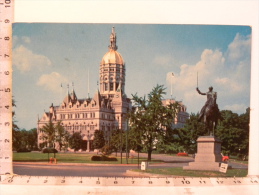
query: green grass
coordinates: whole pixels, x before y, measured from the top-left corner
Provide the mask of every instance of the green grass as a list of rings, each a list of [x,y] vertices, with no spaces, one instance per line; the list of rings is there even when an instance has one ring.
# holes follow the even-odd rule
[[[247,169],[229,169],[228,168],[227,173],[223,173],[214,171],[200,171],[184,170],[180,167],[176,167],[178,168],[173,168],[151,169],[147,169],[146,171],[142,171],[138,169],[131,170],[134,171],[144,173],[159,174],[163,175],[178,176],[200,177],[246,177],[248,172]]]
[[[56,157],[58,163],[84,163],[103,164],[120,164],[121,162],[120,154],[119,153],[117,157],[115,156],[110,156],[112,157],[116,157],[118,161],[91,161],[91,157],[97,154],[77,153],[58,153],[57,152]],[[49,158],[47,153],[34,152],[30,152],[28,153],[13,153],[13,161],[16,162],[47,162],[50,157],[54,157],[54,154],[52,153],[49,154]],[[138,164],[138,160],[136,156],[135,158],[131,159],[130,157],[128,160],[128,164]],[[151,163],[163,162],[164,161],[152,159]],[[126,158],[122,156],[122,164],[126,164]],[[139,162],[144,161],[146,161],[146,158],[141,158],[140,157]]]

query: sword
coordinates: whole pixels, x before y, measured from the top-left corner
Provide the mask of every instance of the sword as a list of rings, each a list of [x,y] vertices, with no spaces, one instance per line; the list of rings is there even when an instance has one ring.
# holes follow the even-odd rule
[[[197,73],[197,89],[198,87],[198,71]]]

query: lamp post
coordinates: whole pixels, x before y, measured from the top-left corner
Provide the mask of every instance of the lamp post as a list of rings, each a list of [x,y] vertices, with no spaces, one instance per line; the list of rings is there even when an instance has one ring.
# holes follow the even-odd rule
[[[172,98],[172,80],[174,76],[174,73],[172,71],[171,76],[171,100]]]
[[[87,138],[88,138],[87,143],[87,152],[90,152],[90,134],[88,129],[88,133]]]
[[[128,119],[126,119],[126,164],[128,164]]]
[[[120,143],[121,151],[121,165],[122,163],[122,129],[120,129],[120,141],[121,145]]]

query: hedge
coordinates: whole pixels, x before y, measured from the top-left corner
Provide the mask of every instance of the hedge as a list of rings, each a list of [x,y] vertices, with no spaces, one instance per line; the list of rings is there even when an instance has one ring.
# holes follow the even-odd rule
[[[44,153],[58,153],[58,151],[54,148],[45,148],[41,151]]]
[[[21,148],[17,150],[17,153],[27,152],[31,152],[32,151],[26,148]]]
[[[91,159],[93,161],[117,161],[117,158],[113,157],[109,157],[102,155],[104,156],[92,156]]]

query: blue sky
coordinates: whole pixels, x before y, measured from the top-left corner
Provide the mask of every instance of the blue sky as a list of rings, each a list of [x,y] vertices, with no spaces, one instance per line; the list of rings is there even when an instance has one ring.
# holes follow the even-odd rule
[[[250,70],[251,28],[247,26],[180,25],[122,24],[81,24],[15,23],[13,27],[13,93],[17,107],[15,108],[17,125],[21,128],[29,129],[37,126],[37,118],[42,116],[44,110],[48,111],[50,104],[59,105],[67,92],[66,84],[70,84],[70,90],[72,86],[72,81],[78,98],[86,98],[88,91],[88,68],[90,72],[90,97],[96,92],[99,72],[99,64],[104,54],[108,51],[109,39],[112,27],[115,26],[117,37],[118,52],[122,55],[126,64],[126,93],[128,97],[136,93],[142,96],[149,93],[153,87],[159,84],[165,85],[167,94],[164,98],[169,98],[172,84],[173,97],[177,100],[182,100],[187,107],[188,112],[198,113],[206,100],[206,96],[199,96],[195,90],[197,83],[197,71],[199,75],[199,87],[202,92],[207,91],[209,86],[213,86],[218,93],[218,103],[220,110],[229,109],[239,114],[244,113],[249,104],[250,94]],[[175,76],[171,78],[172,71]]]

